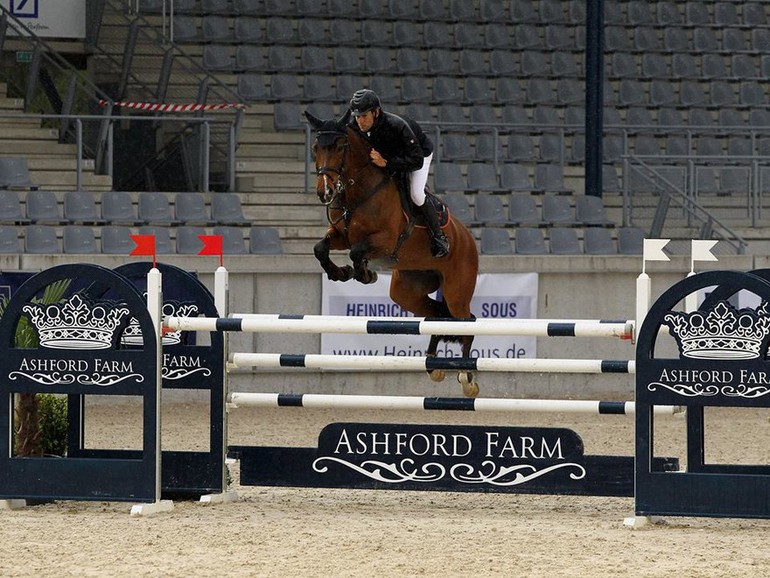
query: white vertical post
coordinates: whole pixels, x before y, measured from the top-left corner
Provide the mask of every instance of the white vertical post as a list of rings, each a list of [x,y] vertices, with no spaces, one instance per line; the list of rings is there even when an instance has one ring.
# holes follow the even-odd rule
[[[223,332],[221,336],[223,340],[223,374],[221,378],[224,385],[222,393],[223,398],[221,402],[225,410],[222,416],[223,424],[222,454],[224,458],[221,466],[221,475],[223,492],[219,494],[209,494],[200,496],[200,504],[214,504],[232,502],[238,499],[237,492],[227,490],[227,450],[228,428],[227,398],[228,394],[227,366],[230,332]],[[227,318],[229,314],[229,275],[227,269],[223,266],[219,266],[215,272],[214,285],[214,297],[215,307],[220,318]]]
[[[162,306],[163,302],[162,289],[162,273],[154,266],[147,274],[147,307],[154,327],[153,336],[156,342],[156,374],[155,381],[156,411],[155,452],[156,456],[155,465],[155,476],[156,480],[155,495],[155,502],[151,504],[141,504],[133,506],[131,510],[131,516],[138,516],[149,515],[159,512],[173,510],[173,503],[169,500],[161,500],[162,470],[161,416],[162,378]]]
[[[650,306],[651,298],[651,281],[649,275],[646,274],[646,261],[670,261],[669,257],[663,252],[663,249],[670,239],[643,239],[643,258],[642,271],[637,279],[636,312],[634,335],[634,342],[637,337]]]
[[[219,317],[224,318],[228,316],[229,277],[227,269],[221,265],[215,272],[214,295],[215,306]]]
[[[162,275],[158,269],[154,267],[148,272],[147,283],[147,302],[148,310],[152,319],[154,330],[153,335],[155,339],[157,359],[156,368],[157,373],[156,380],[156,502],[160,502],[161,492],[161,458],[162,454],[161,433],[161,401],[162,379],[161,366],[162,362],[161,339],[162,313]]]

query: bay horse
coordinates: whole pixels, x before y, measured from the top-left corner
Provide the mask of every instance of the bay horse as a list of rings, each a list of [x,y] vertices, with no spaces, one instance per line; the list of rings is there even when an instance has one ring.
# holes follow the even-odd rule
[[[340,119],[322,120],[305,111],[305,115],[316,136],[312,145],[317,175],[316,190],[321,203],[326,207],[329,226],[324,237],[314,247],[314,254],[330,280],[343,281],[354,279],[364,284],[375,283],[378,274],[369,267],[370,262],[391,270],[390,298],[405,310],[419,317],[473,319],[470,305],[475,289],[478,270],[478,254],[476,244],[469,230],[451,215],[443,229],[450,242],[450,254],[441,258],[433,257],[430,250],[430,234],[426,227],[416,226],[404,211],[397,182],[390,174],[370,161],[370,144],[348,125],[351,116],[349,111]],[[462,357],[470,357],[473,336],[443,336],[431,335],[426,357],[435,357],[440,340],[461,342]],[[479,388],[471,371],[460,371],[457,377],[465,396],[477,397]],[[330,258],[330,250],[348,250],[352,265],[337,266]],[[442,381],[445,376],[444,370],[435,369],[427,371],[433,381]],[[439,301],[429,296],[439,290],[444,300]]]

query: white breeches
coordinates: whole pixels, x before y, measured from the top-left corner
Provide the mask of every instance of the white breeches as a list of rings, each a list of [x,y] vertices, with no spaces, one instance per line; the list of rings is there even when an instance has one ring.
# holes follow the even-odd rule
[[[426,198],[425,193],[425,188],[428,179],[433,153],[424,158],[423,164],[421,168],[411,173],[410,174],[410,195],[412,200],[416,206],[422,206],[424,203]]]

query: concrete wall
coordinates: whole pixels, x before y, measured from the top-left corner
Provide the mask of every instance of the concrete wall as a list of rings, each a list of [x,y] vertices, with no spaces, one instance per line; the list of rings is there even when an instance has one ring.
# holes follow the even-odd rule
[[[632,320],[635,313],[635,286],[642,264],[641,257],[545,256],[483,256],[479,268],[483,273],[539,272],[539,318]],[[225,264],[230,273],[230,310],[234,313],[275,313],[320,314],[322,272],[312,256],[234,256],[226,258]],[[452,374],[442,383],[434,383],[422,372],[399,373],[325,372],[297,369],[282,372],[238,370],[231,374],[230,391],[243,391],[455,396],[462,393]],[[597,375],[513,374],[490,372],[478,375],[482,396],[605,399],[633,399],[633,376],[618,374]],[[629,341],[604,338],[539,338],[537,348],[540,358],[630,359],[634,358],[634,345]],[[230,351],[290,353],[320,353],[320,335],[244,334],[231,334]],[[90,262],[112,268],[134,259],[103,256],[0,256],[2,270],[36,271],[64,263]],[[684,277],[690,270],[689,257],[675,257],[669,262],[647,263],[647,272],[652,280],[653,298]],[[159,260],[197,273],[204,284],[213,292],[213,273],[219,263],[217,257],[159,256]],[[720,262],[696,263],[696,270],[730,269],[742,271],[770,267],[767,257],[733,256],[720,258]]]

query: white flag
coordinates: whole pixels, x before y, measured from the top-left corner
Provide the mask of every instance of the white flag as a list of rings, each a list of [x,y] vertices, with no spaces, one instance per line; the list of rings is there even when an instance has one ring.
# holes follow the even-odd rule
[[[670,258],[663,252],[663,248],[667,245],[670,239],[643,239],[643,261],[670,261]]]
[[[718,242],[717,240],[692,240],[691,257],[691,261],[718,261],[718,257],[711,253],[711,248],[715,246]]]

